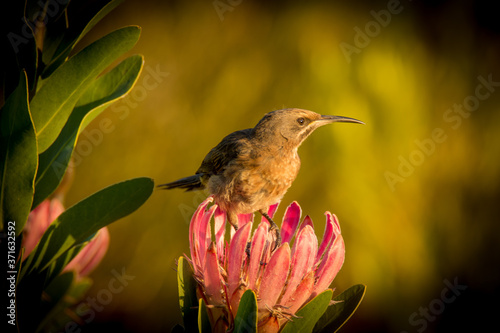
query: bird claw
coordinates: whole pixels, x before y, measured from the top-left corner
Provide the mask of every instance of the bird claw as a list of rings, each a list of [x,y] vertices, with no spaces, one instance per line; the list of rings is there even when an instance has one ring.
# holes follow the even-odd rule
[[[281,236],[278,228],[276,228],[278,227],[274,228],[276,238],[275,239],[275,244],[272,250],[273,251],[281,245]]]
[[[250,253],[251,246],[251,242],[247,242],[245,249],[245,252],[247,256],[248,261],[250,259],[250,255],[251,251]]]
[[[275,235],[275,240],[273,249],[270,251],[273,251],[281,245],[281,237],[279,229],[277,225],[270,217],[267,213],[261,211],[261,214],[267,219],[270,224],[270,228],[269,231],[273,231],[274,229]]]

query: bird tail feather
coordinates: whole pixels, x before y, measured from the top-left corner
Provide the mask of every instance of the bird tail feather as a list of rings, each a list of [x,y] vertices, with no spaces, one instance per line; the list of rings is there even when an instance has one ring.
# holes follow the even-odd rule
[[[156,186],[162,189],[168,189],[166,190],[177,188],[185,189],[187,191],[200,190],[204,188],[204,186],[202,183],[201,178],[201,174],[195,174],[195,175],[179,179],[175,181],[169,183],[163,184]]]

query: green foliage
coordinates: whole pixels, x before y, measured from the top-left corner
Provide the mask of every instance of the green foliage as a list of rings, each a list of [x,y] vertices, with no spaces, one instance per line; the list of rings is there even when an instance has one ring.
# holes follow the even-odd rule
[[[7,221],[16,221],[16,235],[20,234],[27,219],[33,198],[33,182],[37,166],[37,145],[32,121],[29,113],[27,83],[26,75],[23,71],[19,80],[19,85],[6,101],[0,113],[0,175],[1,179],[0,192],[0,215],[2,219],[0,231],[4,231]]]
[[[30,104],[33,120],[37,134],[38,148],[41,153],[47,150],[57,137],[64,126],[79,98],[101,72],[106,68],[119,56],[130,49],[137,42],[140,32],[139,27],[126,27],[113,32],[91,44],[64,63],[49,77],[44,80]]]
[[[356,310],[360,304],[364,296],[366,290],[366,286],[359,284],[349,288],[333,299],[334,304],[328,307],[322,317],[317,322],[314,328],[314,332],[336,332],[343,326]]]
[[[150,196],[154,187],[153,181],[148,178],[137,178],[110,186],[96,193],[67,209],[53,222],[45,233],[37,246],[28,258],[21,273],[21,277],[34,271],[40,272],[44,270],[68,250],[85,241],[100,229],[117,220],[131,213],[141,206]]]
[[[208,316],[207,307],[207,306],[203,298],[199,298],[198,313],[198,331],[201,333],[208,333],[212,332],[210,321]]]
[[[183,319],[184,327],[187,332],[192,332],[197,330],[198,312],[196,308],[198,305],[198,301],[196,295],[196,282],[193,277],[193,271],[190,265],[184,257],[180,257],[178,261],[178,267],[177,274],[179,298],[179,303]]]
[[[287,323],[282,331],[287,333],[298,332],[312,332],[314,327],[316,323],[326,310],[331,300],[333,291],[329,289],[323,292],[315,297],[300,309],[297,311],[296,316],[298,317]]]
[[[5,102],[0,111],[0,212],[1,218],[0,231],[5,232],[8,221],[15,221],[17,241],[19,248],[29,213],[45,200],[51,200],[67,172],[78,137],[84,128],[110,105],[130,92],[143,68],[143,57],[139,55],[130,56],[106,73],[102,74],[109,66],[137,43],[141,28],[133,26],[116,30],[90,44],[74,55],[70,55],[75,46],[97,22],[122,1],[108,1],[92,3],[86,6],[80,2],[43,8],[46,12],[39,12],[39,2],[26,1],[25,18],[19,18],[26,26],[26,44],[13,45],[10,53],[15,55],[15,63],[5,65],[20,71],[18,83],[9,82],[3,87]],[[62,212],[50,225],[33,250],[25,257],[23,248],[19,251],[17,263],[9,268],[18,270],[16,295],[17,323],[21,331],[58,330],[62,313],[80,299],[91,285],[91,280],[71,271],[62,273],[65,266],[90,242],[100,229],[138,209],[152,194],[154,183],[150,178],[135,178],[106,187]],[[27,21],[38,16],[44,18],[44,29],[31,29],[34,23]],[[14,36],[12,41],[23,41],[20,36]]]
[[[258,318],[257,313],[258,308],[257,303],[257,298],[255,294],[252,290],[248,290],[244,292],[239,304],[237,313],[234,320],[235,325],[234,333],[257,332],[257,322]]]
[[[116,1],[112,0],[103,6],[99,4],[95,6],[87,4],[88,10],[78,10],[79,15],[71,21],[72,24],[64,30],[64,34],[61,34],[61,28],[66,28],[66,17],[63,15],[57,18],[52,27],[49,27],[44,41],[44,51],[42,59],[47,65],[42,74],[44,78],[50,75],[56,68],[62,64],[78,42],[83,37],[106,15],[124,0]]]
[[[35,183],[35,195],[33,205],[34,208],[49,195],[52,194],[60,183],[70,162],[72,153],[76,144],[77,137],[86,126],[112,103],[130,91],[134,85],[138,77],[142,67],[143,61],[142,56],[136,55],[128,58],[104,75],[93,81],[86,91],[83,93],[56,140],[47,150],[40,155],[38,172]]]

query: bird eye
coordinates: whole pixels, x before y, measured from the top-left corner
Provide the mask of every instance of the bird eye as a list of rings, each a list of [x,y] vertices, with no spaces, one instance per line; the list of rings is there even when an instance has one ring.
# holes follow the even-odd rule
[[[297,122],[301,125],[303,125],[305,123],[305,119],[301,117],[297,119]]]

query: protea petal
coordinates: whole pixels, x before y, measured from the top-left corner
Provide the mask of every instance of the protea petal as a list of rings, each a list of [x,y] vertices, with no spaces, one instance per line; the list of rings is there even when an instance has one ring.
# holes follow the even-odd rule
[[[229,303],[230,303],[230,308],[233,315],[234,316],[236,316],[239,305],[241,298],[246,290],[247,290],[247,288],[243,280],[241,280],[238,286],[231,295]]]
[[[255,289],[259,274],[261,270],[261,265],[263,257],[263,253],[268,233],[268,226],[265,222],[261,222],[254,235],[252,241],[250,251],[250,259],[248,267],[247,275],[248,287],[251,289]]]
[[[295,289],[291,295],[285,302],[281,302],[287,310],[288,312],[293,313],[297,312],[304,304],[309,298],[311,294],[314,287],[315,279],[315,271],[310,271],[302,280]]]
[[[276,211],[279,205],[279,202],[274,204],[270,206],[269,207],[267,213],[271,218],[273,218]],[[260,222],[267,222],[269,227],[270,225],[267,220],[263,215]]]
[[[274,333],[279,332],[280,327],[279,322],[277,318],[273,316],[269,316],[266,320],[261,323],[259,323],[258,330],[259,333]]]
[[[261,261],[262,265],[267,265],[268,261],[269,262],[274,250],[275,250],[275,242],[274,233],[272,232],[268,232],[267,234],[267,238],[264,246],[262,259]]]
[[[228,323],[225,319],[224,317],[219,317],[213,326],[212,332],[226,332],[228,328]]]
[[[317,255],[316,262],[319,262],[325,251],[331,244],[335,236],[334,233],[334,218],[330,212],[326,212],[325,215],[326,215],[326,219],[325,230],[324,232],[322,241]]]
[[[109,232],[107,227],[103,227],[105,228],[100,229],[92,240],[69,262],[63,270],[64,272],[72,270],[76,272],[78,277],[82,277],[87,275],[100,263],[104,256],[107,251],[109,244]]]
[[[220,273],[217,256],[215,244],[212,242],[206,252],[205,263],[203,273],[204,288],[206,299],[208,304],[215,305],[222,305],[222,279]]]
[[[293,201],[287,208],[283,220],[281,228],[281,237],[283,243],[290,242],[293,236],[297,229],[300,219],[301,213],[301,209],[297,202]]]
[[[272,308],[277,302],[278,298],[282,292],[286,282],[290,266],[290,248],[288,243],[283,243],[273,254],[270,259],[263,274],[258,293],[259,301],[259,308],[263,309],[267,307]]]
[[[318,242],[314,231],[310,225],[308,225],[300,231],[297,237],[292,250],[291,272],[288,278],[287,287],[282,299],[281,304],[286,303],[307,272],[311,271],[311,269],[315,262],[318,246]]]
[[[65,210],[60,200],[56,199],[50,200],[46,199],[30,212],[24,231],[24,236],[22,240],[23,246],[25,250],[23,257],[26,258],[32,251],[38,243],[44,233],[48,228],[52,221],[53,221]]]
[[[302,223],[300,225],[298,231],[298,233],[305,227],[309,225],[310,226],[314,229],[314,225],[312,219],[307,215],[304,219]]]
[[[254,214],[252,213],[248,214],[239,214],[237,215],[238,221],[238,227],[240,228],[246,224],[250,222],[253,222]],[[230,231],[231,238],[233,237],[236,231],[234,228],[231,228]]]
[[[199,227],[206,208],[213,200],[213,197],[210,196],[204,201],[200,204],[195,212],[192,217],[189,229],[189,238],[191,257],[192,262],[195,275],[201,274],[201,259],[199,256],[199,248],[200,244],[199,235]]]
[[[214,205],[204,212],[202,216],[200,223],[198,227],[198,243],[197,247],[201,264],[203,267],[204,261],[206,257],[206,252],[211,242],[211,231],[210,220],[213,215],[215,210],[218,207]]]
[[[314,231],[314,225],[308,215],[300,225],[301,208],[295,201],[287,207],[281,229],[282,245],[274,249],[274,233],[269,232],[269,222],[263,217],[249,244],[253,223],[253,214],[238,215],[239,230],[231,229],[229,241],[225,240],[227,215],[215,204],[206,209],[213,200],[211,196],[199,206],[193,217],[190,227],[190,239],[191,261],[195,270],[195,278],[198,283],[197,296],[206,299],[212,329],[223,331],[232,327],[243,293],[248,289],[253,290],[258,297],[258,324],[259,332],[278,332],[287,320],[293,320],[295,314],[306,302],[325,290],[331,283],[343,264],[344,258],[344,244],[337,218],[328,211],[324,235],[320,247]],[[268,207],[268,213],[271,218],[277,209],[278,204]],[[210,222],[214,216],[213,235]],[[289,249],[292,241],[293,248]]]
[[[248,214],[239,214],[238,217],[238,226],[241,227],[246,224],[250,222],[253,222],[254,214],[252,213]]]
[[[341,232],[340,224],[338,219],[336,215],[331,213],[328,211],[324,214],[329,215],[331,215],[333,217],[333,221],[334,231],[336,234],[340,234]]]
[[[208,306],[207,307],[207,311],[212,327],[221,328],[227,328],[227,323],[224,319],[224,310],[223,293],[224,289],[223,282],[218,264],[215,244],[212,242],[206,252],[205,264],[204,268],[203,279],[204,287],[202,291],[202,296]],[[226,329],[220,329],[221,333]]]
[[[299,235],[306,226],[310,226],[314,231],[314,226],[312,220],[309,216],[306,216],[301,224],[299,225],[297,233]],[[293,257],[296,247],[295,245],[292,249],[292,257]],[[297,236],[295,242],[297,241],[298,237],[298,236]],[[317,241],[317,238],[316,239]]]
[[[311,297],[312,298],[326,289],[327,289],[341,268],[343,264],[345,256],[345,248],[343,238],[341,234],[338,234],[334,242],[328,252],[322,260],[316,272],[316,276],[317,280]]]
[[[219,261],[223,263],[225,258],[224,243],[225,228],[226,218],[226,213],[218,207],[217,208],[214,213],[214,229],[216,244],[216,248]]]
[[[110,236],[109,229],[106,227],[100,229],[98,237],[96,241],[96,246],[98,250],[94,254],[93,259],[84,266],[80,272],[80,276],[86,276],[89,274],[97,267],[104,257],[109,247],[110,240]]]
[[[229,248],[227,264],[228,293],[229,299],[236,289],[237,289],[241,282],[240,281],[242,274],[243,263],[246,255],[245,251],[247,242],[248,242],[252,226],[252,223],[247,223],[236,231],[231,241]]]
[[[22,240],[22,246],[25,247],[24,259],[30,254],[52,222],[57,219],[64,210],[62,202],[57,198],[43,200],[29,215],[27,223],[24,230],[24,236]],[[101,228],[89,243],[64,267],[63,271],[68,271],[73,270],[78,278],[88,275],[101,261],[107,251],[109,244],[109,232],[107,228]]]

